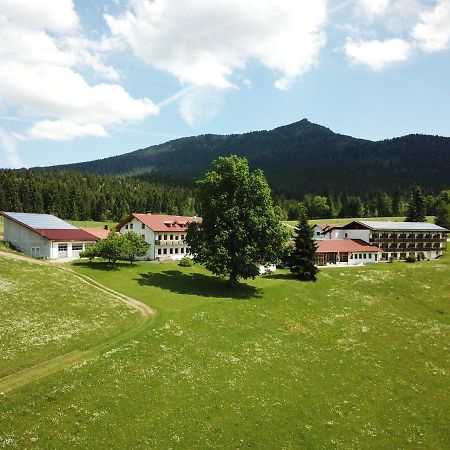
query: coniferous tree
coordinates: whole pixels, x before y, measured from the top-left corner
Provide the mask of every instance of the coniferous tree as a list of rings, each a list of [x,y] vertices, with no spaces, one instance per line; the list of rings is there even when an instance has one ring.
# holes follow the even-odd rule
[[[450,229],[450,204],[446,203],[444,200],[440,199],[436,207],[436,213],[435,224],[444,228],[449,229]]]
[[[289,258],[289,267],[291,272],[295,275],[297,279],[304,281],[316,281],[316,274],[318,273],[317,262],[317,245],[313,238],[314,234],[313,227],[309,225],[307,216],[304,212],[300,217],[296,229],[296,235],[294,238],[294,242],[295,246]]]
[[[411,189],[407,212],[406,222],[426,222],[426,215],[425,196],[422,188],[416,185],[414,185]]]

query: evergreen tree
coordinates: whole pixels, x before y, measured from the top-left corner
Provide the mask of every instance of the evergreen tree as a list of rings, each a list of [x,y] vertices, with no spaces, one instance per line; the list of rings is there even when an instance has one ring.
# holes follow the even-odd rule
[[[309,225],[307,214],[301,214],[297,227],[295,228],[296,234],[294,241],[295,246],[289,258],[289,267],[291,272],[295,274],[296,278],[303,281],[316,281],[316,274],[318,273],[317,262],[317,245],[313,238],[314,234],[313,227]]]
[[[214,274],[228,277],[231,286],[235,287],[240,279],[253,278],[259,274],[259,265],[277,264],[284,251],[287,234],[275,214],[269,186],[262,172],[258,170],[251,173],[246,159],[235,156],[217,158],[213,163],[211,171],[205,174],[204,178],[198,182],[198,201],[203,219],[201,224],[191,223],[188,228],[186,239],[195,261],[201,263]]]
[[[411,189],[407,212],[406,222],[426,222],[426,215],[425,196],[422,188],[416,185],[414,185]]]
[[[441,199],[440,199],[437,204],[436,209],[436,213],[435,224],[442,227],[450,230],[450,204]]]

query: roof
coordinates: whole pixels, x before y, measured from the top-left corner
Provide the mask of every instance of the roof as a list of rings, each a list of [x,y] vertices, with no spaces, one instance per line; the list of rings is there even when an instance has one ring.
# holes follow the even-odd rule
[[[74,226],[55,216],[47,214],[24,213],[8,212],[0,212],[0,214],[9,219],[51,241],[96,241],[97,237],[86,231]]]
[[[111,230],[102,228],[82,227],[81,226],[81,230],[83,230],[89,233],[97,238],[102,240],[107,238],[108,235]]]
[[[326,239],[317,241],[317,252],[319,253],[358,252],[374,253],[382,251],[377,246],[371,245],[364,241],[359,239]]]
[[[335,223],[328,224],[326,223],[318,223],[313,225],[316,226],[322,229],[323,231],[325,228],[332,227],[341,227],[342,225]]]
[[[155,232],[186,231],[190,222],[201,222],[202,219],[197,217],[180,216],[170,215],[143,214],[133,213],[125,220],[116,226],[116,230],[120,230],[124,226],[130,222],[135,218],[147,226]]]
[[[77,228],[73,229],[52,229],[34,230],[42,236],[50,240],[55,241],[95,241],[99,239],[96,236],[84,230]]]
[[[53,215],[47,214],[26,213],[8,212],[0,212],[3,216],[11,219],[16,222],[27,226],[32,229],[76,229],[78,228]]]
[[[414,231],[430,231],[445,232],[449,232],[449,230],[434,224],[426,222],[413,222],[379,221],[357,221],[355,222],[363,225],[372,230],[387,230]]]

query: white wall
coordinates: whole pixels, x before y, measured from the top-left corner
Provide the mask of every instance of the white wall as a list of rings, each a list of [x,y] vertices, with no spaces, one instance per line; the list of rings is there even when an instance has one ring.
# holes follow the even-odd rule
[[[316,225],[313,227],[314,235],[313,239],[316,240],[321,240],[325,238],[323,234],[322,233],[322,228],[317,225]]]
[[[144,236],[145,241],[151,245],[146,256],[139,259],[144,260],[155,260],[155,250],[156,252],[155,243],[155,233],[151,229],[135,218],[133,218],[129,223],[122,227],[119,231],[122,235],[130,232],[134,232],[140,236]],[[132,225],[132,228],[129,226]],[[144,225],[144,228],[141,227]],[[128,229],[125,227],[128,226]]]
[[[373,263],[377,263],[380,261],[381,257],[381,252],[377,253],[376,253],[375,253],[353,252],[355,253],[349,253],[348,264],[348,265],[369,264]],[[377,255],[377,258],[375,258],[375,255]],[[365,254],[365,259],[364,257]]]
[[[332,239],[360,239],[366,242],[369,242],[370,230],[344,229],[337,229],[333,229],[330,234]]]
[[[31,256],[32,252],[32,248],[39,248],[40,257],[47,258],[51,258],[51,241],[9,219],[4,216],[4,240],[9,242],[14,246]]]

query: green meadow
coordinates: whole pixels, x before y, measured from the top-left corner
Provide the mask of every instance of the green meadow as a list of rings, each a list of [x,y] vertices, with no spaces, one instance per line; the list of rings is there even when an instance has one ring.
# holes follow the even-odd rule
[[[409,264],[400,262],[356,268],[322,269],[316,283],[297,283],[285,270],[244,283],[235,293],[224,281],[212,276],[200,267],[182,268],[174,264],[139,263],[132,267],[123,263],[118,270],[110,270],[105,264],[78,262],[71,265],[79,274],[87,275],[104,285],[142,301],[158,311],[158,315],[131,338],[78,364],[0,395],[0,448],[148,449],[153,448],[249,448],[262,449],[287,448],[378,448],[444,449],[449,447],[450,390],[448,384],[450,365],[450,259],[447,255],[439,260]],[[105,335],[124,320],[133,321],[122,308],[111,310],[111,299],[98,299],[107,315],[104,323]],[[12,296],[7,284],[0,297],[9,307],[3,314],[14,314],[13,302],[25,314],[35,314],[39,304],[30,299],[21,304],[20,296]],[[22,330],[11,327],[1,340],[13,345],[20,334],[21,343],[32,336],[49,335],[49,329]],[[45,313],[42,317],[44,323],[66,315],[63,283],[51,291],[55,297],[54,319]],[[74,304],[80,315],[84,309],[89,323],[90,297],[83,292]],[[40,282],[56,277],[56,268],[48,267]],[[26,263],[14,271],[31,270]],[[16,356],[17,366],[23,365],[23,358]],[[99,327],[88,332],[98,337]],[[75,331],[79,325],[72,320],[72,327]]]

